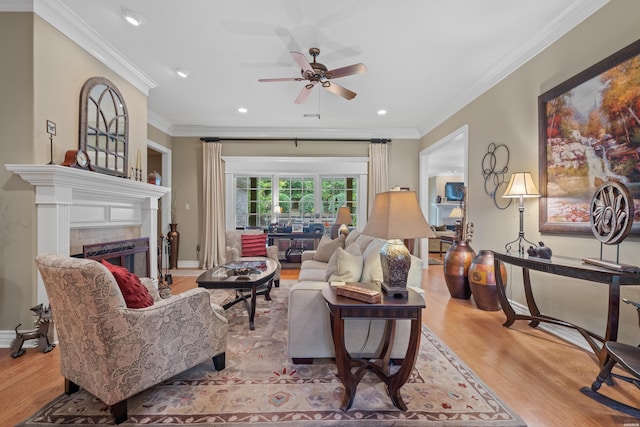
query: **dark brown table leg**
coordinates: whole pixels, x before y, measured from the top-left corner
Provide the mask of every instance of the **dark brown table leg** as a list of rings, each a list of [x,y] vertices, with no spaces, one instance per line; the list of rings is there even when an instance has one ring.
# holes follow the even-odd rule
[[[264,292],[265,300],[270,301],[273,299],[270,296],[270,292],[272,288],[273,282],[273,280],[270,280],[268,283]]]
[[[515,311],[511,305],[506,297],[505,290],[505,284],[501,272],[500,264],[500,260],[496,258],[494,261],[494,266],[496,285],[496,289],[498,298],[502,309],[507,318],[503,325],[503,326],[508,327],[514,323],[516,319],[516,315]]]
[[[250,330],[254,330],[255,329],[254,322],[256,306],[256,302],[257,294],[256,286],[254,285],[251,289],[251,300],[250,305],[249,316]]]
[[[341,404],[341,409],[345,411],[351,408],[355,395],[358,381],[356,376],[351,373],[351,358],[345,347],[344,332],[344,320],[339,309],[333,309],[331,312],[331,321],[338,376],[344,387],[344,391]]]
[[[532,290],[531,286],[530,273],[528,268],[523,268],[523,283],[527,305],[531,316],[540,316],[541,313],[535,301]],[[541,321],[537,320],[531,320],[529,324],[532,327],[537,327]]]
[[[611,341],[617,341],[618,330],[619,326],[620,290],[620,277],[618,276],[613,278],[612,282],[609,286],[609,298],[608,305],[607,324],[604,338],[604,342]],[[599,361],[599,366],[602,367],[606,364],[610,357],[604,345],[603,345],[597,354]]]
[[[411,319],[411,327],[410,338],[404,361],[397,372],[389,377],[385,382],[387,385],[387,391],[394,405],[401,410],[406,411],[407,407],[400,394],[400,389],[407,381],[414,367],[419,348],[421,329],[420,315],[418,318]]]

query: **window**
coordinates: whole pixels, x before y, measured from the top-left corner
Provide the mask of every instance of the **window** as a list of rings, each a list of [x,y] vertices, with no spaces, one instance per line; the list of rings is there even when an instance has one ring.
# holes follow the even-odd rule
[[[357,213],[358,209],[357,198],[357,184],[358,180],[354,177],[321,177],[321,187],[322,217],[332,224],[335,219],[338,208],[345,205],[350,208],[353,225],[357,226]]]
[[[281,209],[280,221],[287,222],[287,221],[296,222],[313,222],[312,220],[316,211],[315,206],[315,178],[311,177],[278,177],[279,186],[278,203]]]
[[[236,205],[235,224],[236,228],[253,227],[257,227],[266,228],[271,223],[272,217],[272,182],[271,177],[258,177],[236,176],[235,197]]]
[[[271,222],[279,222],[283,224],[303,223],[306,227],[311,223],[322,223],[326,226],[334,223],[338,208],[345,205],[350,207],[353,224],[357,225],[357,181],[356,177],[308,176],[285,176],[276,175],[268,177],[248,176],[236,176],[235,195],[235,228],[254,227],[267,228]],[[273,191],[273,182],[278,182],[277,191]],[[276,214],[274,208],[280,206],[280,212]]]
[[[278,157],[224,156],[225,167],[227,203],[225,212],[227,229],[250,227],[268,228],[270,224],[276,221],[283,225],[289,222],[302,223],[305,228],[310,224],[322,224],[328,228],[334,222],[338,208],[345,205],[349,206],[352,214],[352,221],[354,225],[366,223],[367,204],[367,157]]]

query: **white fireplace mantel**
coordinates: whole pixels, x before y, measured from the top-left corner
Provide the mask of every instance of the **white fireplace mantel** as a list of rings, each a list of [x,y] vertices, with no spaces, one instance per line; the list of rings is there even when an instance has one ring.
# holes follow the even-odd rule
[[[57,165],[6,164],[5,167],[35,187],[35,202],[37,209],[37,254],[47,252],[70,255],[70,230],[74,228],[140,226],[141,237],[149,237],[149,256],[151,277],[157,277],[157,219],[158,199],[172,190],[169,188],[125,179],[108,175]],[[38,274],[38,301],[47,304],[48,299],[41,279]]]

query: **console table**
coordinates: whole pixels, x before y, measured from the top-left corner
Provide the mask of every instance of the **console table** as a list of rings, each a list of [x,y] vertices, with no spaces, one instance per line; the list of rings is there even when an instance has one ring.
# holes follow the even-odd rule
[[[493,251],[494,257],[494,267],[496,272],[496,289],[501,306],[507,318],[503,326],[508,327],[518,320],[529,320],[530,327],[537,327],[540,322],[546,322],[575,329],[583,336],[598,358],[599,366],[602,367],[608,358],[604,342],[617,340],[619,320],[620,287],[626,285],[640,285],[640,274],[615,271],[584,263],[581,259],[556,256],[549,260],[522,255]],[[532,290],[529,270],[539,271],[558,276],[564,276],[608,285],[608,310],[605,336],[603,337],[572,323],[550,316],[541,313],[536,303]],[[503,279],[500,273],[499,261],[522,268],[525,296],[530,315],[516,313],[506,297]]]
[[[319,242],[323,235],[323,233],[268,233],[269,245],[277,246],[279,259],[282,263],[288,261],[286,257],[286,252],[289,248],[298,250],[300,254],[303,250],[313,250],[317,249]]]

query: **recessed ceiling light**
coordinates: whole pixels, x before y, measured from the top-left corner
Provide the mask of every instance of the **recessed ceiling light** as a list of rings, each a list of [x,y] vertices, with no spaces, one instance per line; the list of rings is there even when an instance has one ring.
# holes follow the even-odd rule
[[[136,12],[129,10],[123,10],[122,13],[123,18],[130,24],[133,26],[137,27],[143,25],[145,22],[145,18],[140,14]]]
[[[189,75],[190,74],[188,70],[181,69],[177,69],[176,72],[177,75],[182,78],[186,79]]]
[[[248,109],[244,107],[240,107],[239,109],[238,107],[238,112],[243,114],[248,112]]]
[[[385,115],[387,114],[387,110],[383,109],[381,109],[377,111],[377,114],[383,116],[381,115]]]

